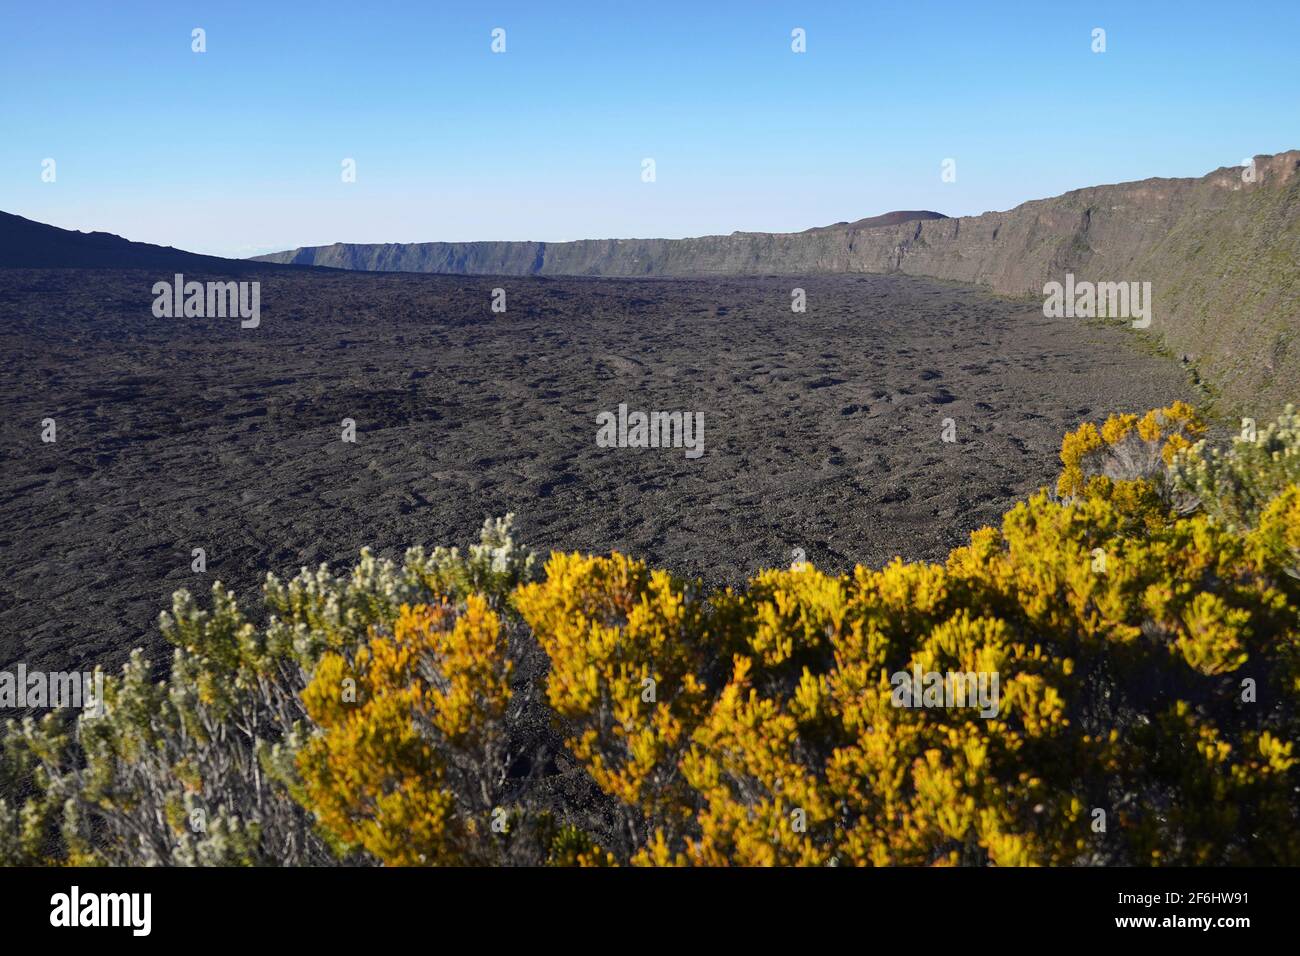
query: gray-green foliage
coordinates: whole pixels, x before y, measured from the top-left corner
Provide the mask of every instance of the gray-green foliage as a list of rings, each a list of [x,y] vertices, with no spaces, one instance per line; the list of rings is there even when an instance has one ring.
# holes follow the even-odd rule
[[[57,842],[58,824],[65,797],[65,789],[60,776],[49,774],[48,763],[66,747],[66,734],[62,723],[56,720],[38,722],[29,717],[20,721],[9,719],[0,731],[0,865],[7,866],[41,864],[59,856]]]
[[[463,554],[456,548],[409,549],[400,565],[363,551],[357,565],[347,574],[304,569],[287,583],[269,574],[262,591],[268,618],[262,627],[246,618],[234,597],[219,582],[213,585],[210,609],[203,609],[185,589],[175,593],[171,612],[160,614],[160,631],[174,648],[169,680],[155,682],[143,653],[136,649],[118,677],[105,677],[103,715],[50,713],[41,720],[7,721],[0,739],[0,865],[65,862],[119,865],[305,865],[336,860],[293,795],[296,784],[294,757],[299,744],[312,732],[299,696],[321,654],[328,649],[350,651],[367,639],[373,627],[390,627],[404,604],[461,599],[472,590],[485,594],[500,607],[512,588],[532,576],[536,558],[513,543],[509,516],[485,522],[479,543]]]
[[[1289,485],[1300,482],[1300,416],[1293,405],[1287,405],[1280,418],[1251,435],[1247,432],[1234,437],[1230,448],[1222,449],[1208,446],[1204,440],[1177,456],[1170,470],[1173,483],[1178,490],[1195,498],[1204,511],[1218,521],[1237,531],[1255,529],[1264,508]]]
[[[510,533],[514,514],[486,520],[478,544],[471,546],[463,557],[458,548],[437,547],[429,554],[420,545],[407,550],[401,565],[376,557],[367,549],[362,550],[358,564],[347,574],[335,575],[324,564],[314,572],[305,568],[287,584],[269,574],[264,589],[264,601],[272,616],[265,632],[265,644],[276,653],[292,656],[309,671],[326,650],[351,650],[365,640],[372,626],[391,626],[403,604],[417,604],[438,596],[458,601],[471,592],[486,594],[496,606],[504,605],[506,595],[518,583],[528,580],[536,568],[536,556],[516,545]]]

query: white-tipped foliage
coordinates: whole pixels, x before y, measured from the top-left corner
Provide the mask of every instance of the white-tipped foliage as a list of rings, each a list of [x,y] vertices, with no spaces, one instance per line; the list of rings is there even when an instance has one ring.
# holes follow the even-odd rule
[[[1262,510],[1290,484],[1300,483],[1300,416],[1293,405],[1287,405],[1281,416],[1250,437],[1237,434],[1228,449],[1211,447],[1203,440],[1178,456],[1171,466],[1171,476],[1177,489],[1196,497],[1205,512],[1230,528],[1240,531],[1256,528]]]
[[[338,862],[295,799],[297,750],[312,732],[300,696],[320,655],[331,648],[349,655],[377,628],[391,627],[402,605],[461,599],[476,590],[498,604],[534,571],[535,557],[513,543],[509,516],[484,523],[480,541],[463,556],[456,548],[409,549],[401,566],[365,551],[349,573],[304,569],[286,584],[269,574],[262,593],[269,617],[261,628],[244,616],[233,595],[217,582],[207,610],[185,589],[175,593],[171,612],[159,615],[162,634],[175,647],[168,681],[153,681],[150,664],[137,648],[118,677],[105,678],[104,716],[69,719],[55,712],[40,720],[8,721],[0,738],[0,865],[65,861],[128,865],[299,865]]]

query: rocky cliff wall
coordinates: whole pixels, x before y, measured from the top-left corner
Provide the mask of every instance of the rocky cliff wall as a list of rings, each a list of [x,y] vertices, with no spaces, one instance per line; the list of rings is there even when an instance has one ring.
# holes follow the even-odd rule
[[[1232,405],[1264,410],[1300,397],[1300,150],[1255,158],[1253,171],[1228,166],[1197,179],[1153,179],[1084,189],[973,217],[923,219],[873,228],[849,225],[789,234],[744,233],[686,239],[608,239],[560,243],[490,242],[367,245],[345,244],[299,249],[260,258],[267,261],[354,269],[488,275],[697,276],[834,272],[902,273],[980,284],[1002,294],[1042,297],[1044,284],[1073,274],[1078,281],[1152,283],[1152,331],[1174,352],[1193,361]]]

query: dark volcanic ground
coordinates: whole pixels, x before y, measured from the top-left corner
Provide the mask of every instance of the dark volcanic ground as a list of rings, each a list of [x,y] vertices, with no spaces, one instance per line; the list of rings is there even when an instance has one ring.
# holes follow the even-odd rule
[[[282,271],[256,275],[261,281],[261,328],[242,330],[237,319],[155,319],[151,312],[154,272],[0,270],[0,348],[5,370],[0,408],[0,667],[118,666],[135,645],[165,664],[155,620],[179,586],[205,593],[215,578],[233,586],[248,609],[267,570],[290,574],[303,564],[351,562],[363,544],[394,558],[409,544],[469,544],[486,516],[516,511],[517,539],[536,549],[622,550],[711,582],[737,583],[760,567],[787,565],[796,546],[820,567],[838,570],[895,556],[937,559],[1018,498],[1053,479],[1062,431],[1115,410],[1142,410],[1193,394],[1178,367],[1135,350],[1127,332],[1043,319],[1037,306],[1007,302],[970,289],[909,278],[865,276],[701,280],[511,279]],[[689,461],[681,449],[601,449],[595,444],[596,414],[624,402],[633,410],[703,411],[706,454]],[[793,286],[808,290],[808,312],[789,310]],[[507,289],[507,314],[490,312],[492,288]],[[208,574],[189,571],[194,547],[207,550]],[[56,418],[58,442],[41,443],[41,419]],[[357,421],[357,443],[339,440],[344,417]],[[941,442],[944,418],[955,419],[957,443]]]

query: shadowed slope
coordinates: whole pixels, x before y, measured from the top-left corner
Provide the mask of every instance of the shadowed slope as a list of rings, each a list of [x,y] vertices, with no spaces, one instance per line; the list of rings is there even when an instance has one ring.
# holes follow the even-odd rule
[[[169,247],[131,241],[110,233],[72,231],[33,221],[10,213],[0,212],[0,268],[89,268],[182,270],[186,269],[222,273],[242,273],[267,270],[269,264],[197,254]]]

